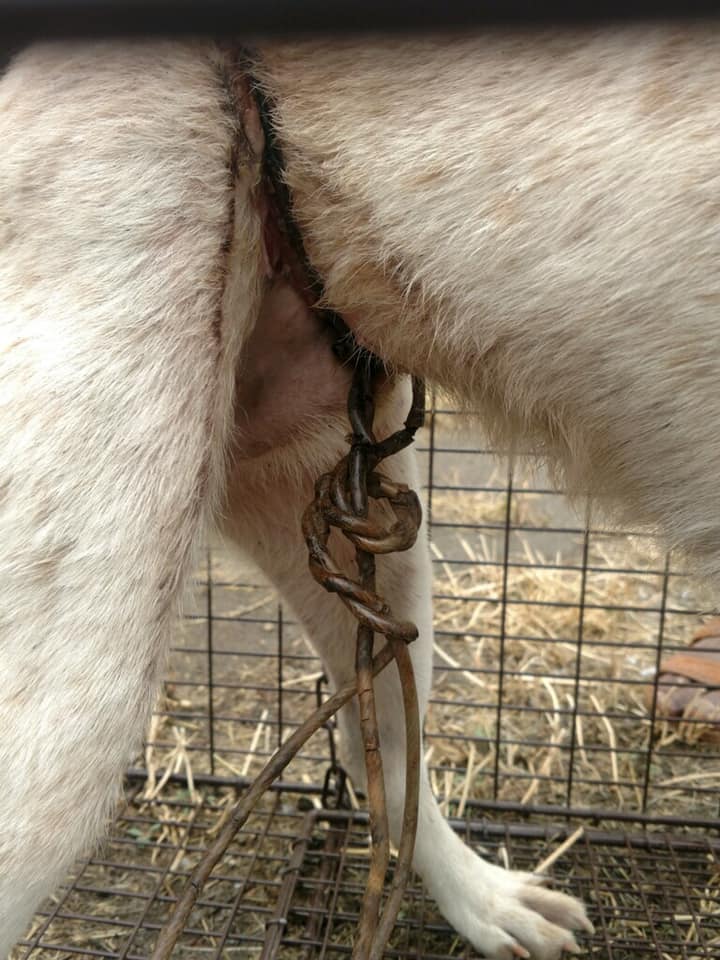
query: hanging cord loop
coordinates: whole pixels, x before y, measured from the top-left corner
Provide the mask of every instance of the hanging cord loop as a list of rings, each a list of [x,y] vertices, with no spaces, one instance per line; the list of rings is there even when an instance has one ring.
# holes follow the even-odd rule
[[[303,515],[303,530],[308,548],[310,572],[324,588],[337,594],[357,619],[356,662],[357,693],[365,760],[372,849],[368,879],[352,960],[379,960],[393,927],[410,873],[417,825],[421,748],[420,720],[412,662],[406,645],[417,637],[416,625],[395,618],[385,601],[376,593],[375,556],[412,548],[421,525],[421,508],[417,495],[405,485],[394,482],[376,470],[382,461],[409,445],[424,419],[424,388],[421,381],[413,380],[413,403],[403,428],[378,443],[374,433],[373,368],[368,364],[356,366],[347,406],[352,432],[350,453],[317,482],[315,499]],[[402,831],[391,894],[381,915],[380,904],[389,862],[389,827],[373,679],[374,633],[384,634],[398,670],[404,707],[406,747],[405,802]],[[360,581],[351,580],[336,567],[327,549],[331,528],[339,529],[354,546]],[[370,517],[371,501],[387,503],[395,519],[388,524]]]

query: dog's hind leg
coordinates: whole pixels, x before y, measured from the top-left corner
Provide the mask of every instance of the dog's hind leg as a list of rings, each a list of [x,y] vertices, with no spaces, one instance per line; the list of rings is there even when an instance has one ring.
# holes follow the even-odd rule
[[[230,424],[238,337],[254,306],[252,284],[260,247],[242,189],[235,196],[230,164],[236,131],[212,48],[174,44],[35,47],[14,62],[0,85],[0,536],[0,956],[4,957],[41,899],[57,884],[73,859],[95,842],[119,793],[121,773],[139,746],[151,709],[183,579],[223,472],[226,425]],[[237,272],[232,332],[223,320],[225,259],[238,255],[246,269]],[[244,225],[228,250],[234,216]]]
[[[310,577],[300,526],[302,511],[312,497],[312,487],[318,473],[332,466],[343,449],[343,424],[337,424],[285,452],[285,466],[279,456],[270,466],[242,464],[230,484],[230,536],[258,563],[291,606],[321,656],[334,687],[353,678],[356,621],[337,597],[325,593]],[[571,929],[589,928],[582,905],[571,898],[539,887],[527,875],[512,873],[484,862],[461,841],[440,813],[423,768],[418,832],[414,865],[447,919],[486,956],[500,960],[527,955],[546,960],[560,957],[563,948],[576,949]],[[415,546],[405,553],[382,556],[377,559],[378,589],[398,617],[417,622],[420,637],[410,647],[423,716],[429,699],[432,667],[431,567],[424,528]],[[404,799],[404,724],[396,669],[389,667],[376,680],[377,707],[392,839],[398,843]],[[356,781],[362,785],[364,765],[354,703],[341,715],[342,761]],[[383,463],[383,471],[417,489],[420,482],[414,454],[410,449]],[[397,427],[404,417],[409,392],[397,387],[392,402],[381,407],[386,428]],[[334,545],[339,559],[339,543]]]

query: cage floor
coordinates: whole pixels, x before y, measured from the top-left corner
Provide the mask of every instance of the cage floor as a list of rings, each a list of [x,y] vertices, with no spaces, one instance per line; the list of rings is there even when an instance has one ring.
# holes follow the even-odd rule
[[[720,958],[720,847],[702,838],[586,830],[577,843],[555,863],[554,871],[562,888],[586,900],[598,933],[585,941],[587,955],[622,960],[633,958]],[[348,956],[366,875],[367,849],[365,817],[325,812],[316,814],[303,842],[303,858],[287,876],[287,909],[285,933],[277,956],[333,957]],[[489,858],[517,869],[531,870],[574,831],[534,825],[504,825],[469,821],[453,823],[469,844]],[[452,934],[416,883],[411,890],[386,956],[430,960],[451,957],[468,958],[475,954]]]
[[[207,885],[176,949],[175,960],[194,958],[260,958],[264,960],[329,960],[349,956],[363,891],[368,860],[367,828],[364,814],[318,810],[308,796],[284,792],[271,795],[233,843],[221,867]],[[232,800],[233,791],[205,787],[197,797],[174,787],[163,801],[144,802],[141,787],[136,785],[102,852],[78,865],[68,881],[37,915],[31,935],[18,946],[13,959],[58,960],[79,955],[117,960],[141,960],[149,956],[160,927]],[[597,933],[583,941],[587,956],[613,960],[720,960],[720,839],[709,835],[644,831],[608,831],[590,827],[551,868],[560,886],[586,900]],[[475,820],[454,822],[454,827],[487,858],[520,869],[533,869],[562,843],[576,827],[559,827],[536,820],[530,824],[500,824]],[[449,929],[416,881],[409,892],[386,956],[419,960],[474,957],[472,950]]]

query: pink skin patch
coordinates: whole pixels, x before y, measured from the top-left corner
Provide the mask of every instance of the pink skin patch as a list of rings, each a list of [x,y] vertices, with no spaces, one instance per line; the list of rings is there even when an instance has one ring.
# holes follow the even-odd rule
[[[334,333],[310,308],[305,290],[308,285],[302,257],[288,241],[274,192],[262,179],[255,191],[254,203],[263,227],[263,271],[268,282],[256,325],[242,352],[236,379],[235,417],[236,441],[234,454],[237,459],[255,458],[286,445],[296,437],[300,428],[307,435],[308,427],[321,430],[328,420],[344,415],[353,368],[341,364],[332,351]],[[248,145],[258,161],[263,155],[264,137],[257,107],[244,79],[241,75],[237,80],[236,92],[241,108],[243,127]]]
[[[256,325],[243,351],[238,375],[235,414],[237,433],[236,456],[246,459],[256,457],[282,446],[291,440],[299,426],[307,427],[309,421],[319,421],[344,414],[351,377],[351,369],[340,364],[332,352],[333,334],[317,317],[286,278],[277,278],[267,290]]]

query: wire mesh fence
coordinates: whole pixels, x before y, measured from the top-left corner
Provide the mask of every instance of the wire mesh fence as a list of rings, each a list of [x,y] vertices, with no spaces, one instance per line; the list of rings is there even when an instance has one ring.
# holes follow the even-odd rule
[[[336,958],[349,956],[367,871],[368,851],[366,817],[353,811],[305,810],[295,795],[276,791],[253,817],[202,894],[175,952],[178,957]],[[134,960],[148,956],[163,921],[227,806],[228,788],[206,785],[201,802],[179,794],[152,805],[142,799],[143,784],[135,783],[106,849],[79,867],[55,900],[38,915],[36,928],[23,947],[34,956],[84,955],[115,960],[118,956]],[[720,956],[720,846],[709,837],[610,831],[587,827],[582,836],[554,865],[560,884],[591,902],[598,933],[587,943],[588,955],[614,960],[715,958]],[[569,835],[569,828],[500,823],[472,818],[452,821],[467,842],[490,859],[520,869],[531,869]],[[450,931],[417,883],[411,888],[386,955],[390,958],[471,958],[472,951]]]
[[[646,536],[608,531],[573,511],[560,493],[520,455],[511,462],[477,446],[477,436],[462,430],[457,412],[435,405],[419,444],[435,566],[435,685],[426,727],[426,752],[435,791],[458,831],[495,861],[531,870],[569,837],[575,838],[552,872],[588,901],[598,932],[587,948],[597,957],[720,958],[720,724],[692,709],[684,719],[671,718],[653,680],[668,654],[687,649],[695,630],[716,603],[668,557],[659,556]],[[142,756],[129,774],[129,798],[104,849],[79,867],[39,916],[16,956],[47,960],[76,954],[132,960],[146,957],[177,893],[236,794],[325,692],[321,665],[288,611],[245,563],[213,543],[208,549],[192,608],[174,639],[167,680]],[[333,732],[319,731],[287,771],[285,780],[239,837],[199,903],[178,946],[178,957],[328,958],[349,955],[367,865],[367,831],[361,810],[328,810],[335,800],[323,792],[328,766],[335,761]],[[418,887],[413,887],[387,956],[416,958],[469,957],[468,949],[446,926]]]

